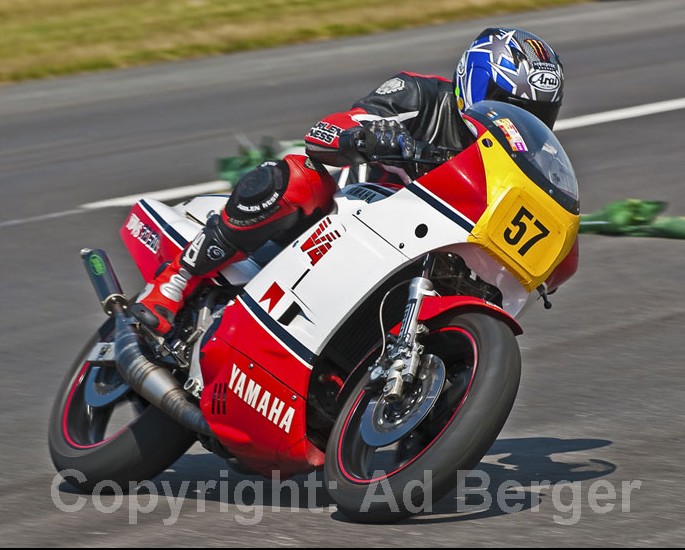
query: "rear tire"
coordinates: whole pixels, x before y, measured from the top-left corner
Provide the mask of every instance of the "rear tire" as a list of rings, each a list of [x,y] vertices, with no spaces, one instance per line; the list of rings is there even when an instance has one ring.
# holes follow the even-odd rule
[[[388,447],[374,448],[364,441],[360,428],[371,397],[378,394],[378,390],[370,390],[368,374],[364,376],[346,402],[334,426],[327,446],[324,472],[326,485],[339,510],[354,521],[366,523],[395,522],[421,511],[429,511],[431,506],[454,489],[479,462],[498,436],[513,406],[520,379],[520,352],[512,330],[502,321],[486,313],[473,312],[439,319],[432,323],[429,334],[422,339],[426,353],[438,356],[444,363],[447,373],[445,384],[429,415],[412,432]],[[397,406],[389,412],[397,415]]]
[[[128,389],[113,367],[93,367],[86,359],[96,342],[112,342],[114,337],[114,322],[110,318],[88,342],[71,367],[61,386],[51,414],[48,435],[51,458],[58,471],[62,472],[67,482],[81,491],[91,492],[100,481],[108,480],[118,485],[125,492],[141,481],[148,480],[162,472],[186,452],[196,439],[196,435],[181,426],[159,410]],[[86,402],[86,391],[96,392],[102,401],[96,408]]]

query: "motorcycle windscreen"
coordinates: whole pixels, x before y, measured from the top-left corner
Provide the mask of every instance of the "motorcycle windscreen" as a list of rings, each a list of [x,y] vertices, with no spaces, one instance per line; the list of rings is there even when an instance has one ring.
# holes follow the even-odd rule
[[[522,170],[512,149],[523,145],[509,140],[504,144],[489,131],[480,137],[478,144],[484,164],[487,184],[488,206],[469,236],[469,241],[479,245],[504,265],[513,273],[527,290],[531,291],[542,283],[571,250],[577,235],[579,224],[579,216],[568,209]]]

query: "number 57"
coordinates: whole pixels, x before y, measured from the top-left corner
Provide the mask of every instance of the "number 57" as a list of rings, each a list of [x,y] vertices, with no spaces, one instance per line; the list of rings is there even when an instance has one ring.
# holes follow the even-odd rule
[[[532,213],[522,206],[509,224],[513,227],[507,227],[503,234],[504,240],[510,245],[515,246],[519,244],[528,232],[529,228],[527,221],[533,222],[534,227],[539,231],[526,240],[518,250],[518,252],[522,257],[529,251],[532,246],[550,234],[549,229],[544,226]]]

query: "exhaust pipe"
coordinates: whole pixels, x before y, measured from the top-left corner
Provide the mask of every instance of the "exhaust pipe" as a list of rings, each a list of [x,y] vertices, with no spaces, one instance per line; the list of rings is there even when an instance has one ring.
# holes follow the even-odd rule
[[[115,355],[117,370],[127,384],[138,394],[189,430],[209,436],[214,435],[199,408],[188,400],[188,394],[167,368],[153,363],[144,356],[141,345],[141,337],[133,327],[135,321],[125,312],[129,306],[106,252],[100,249],[82,249],[81,256],[99,300],[106,314],[115,317]]]

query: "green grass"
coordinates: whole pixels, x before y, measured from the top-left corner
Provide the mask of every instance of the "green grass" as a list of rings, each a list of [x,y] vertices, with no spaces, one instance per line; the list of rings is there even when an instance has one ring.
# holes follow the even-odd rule
[[[0,0],[0,81],[5,83],[105,69],[128,67],[168,60],[174,60],[377,32],[459,20],[478,16],[578,3],[590,0]]]

